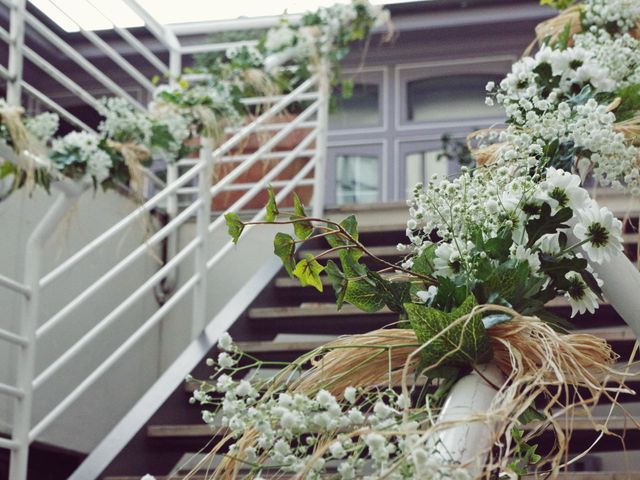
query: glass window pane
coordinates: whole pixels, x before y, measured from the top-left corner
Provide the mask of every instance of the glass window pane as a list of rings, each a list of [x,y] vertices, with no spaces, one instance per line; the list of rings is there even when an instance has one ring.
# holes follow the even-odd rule
[[[439,121],[456,120],[470,118],[478,118],[499,115],[499,109],[488,107],[485,103],[486,84],[490,81],[496,81],[495,77],[487,75],[460,75],[462,76],[429,78],[411,81],[407,83],[407,121]]]
[[[371,203],[379,200],[378,158],[371,156],[347,155],[337,156],[336,200],[338,204],[359,203]]]
[[[379,98],[379,86],[375,83],[356,83],[353,88],[353,95],[349,98],[342,98],[340,92],[334,92],[336,100],[336,108],[330,115],[330,127],[339,129],[380,125]]]
[[[439,151],[422,151],[409,153],[405,156],[406,188],[406,192],[407,198],[412,193],[414,186],[418,183],[424,183],[435,174],[444,177],[449,176],[449,168],[448,161],[443,158],[438,160],[438,155],[443,152]]]

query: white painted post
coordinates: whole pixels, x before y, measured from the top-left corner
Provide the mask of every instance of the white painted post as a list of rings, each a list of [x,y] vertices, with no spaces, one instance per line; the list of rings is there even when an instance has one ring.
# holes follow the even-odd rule
[[[27,339],[28,343],[20,348],[17,360],[17,387],[25,393],[21,398],[17,398],[14,403],[13,438],[18,444],[18,448],[11,452],[9,480],[26,480],[27,476],[29,444],[29,437],[31,422],[33,391],[33,379],[35,374],[36,332],[38,325],[40,282],[44,244],[70,209],[74,206],[79,196],[86,186],[67,181],[53,184],[62,192],[31,234],[27,242],[25,254],[24,283],[31,290],[31,296],[23,299],[20,327],[20,335]]]
[[[24,41],[26,0],[11,0],[10,23],[10,35],[9,48],[8,69],[9,77],[7,83],[7,103],[13,106],[17,106],[21,105],[21,87],[23,67],[23,49]]]
[[[318,122],[318,132],[316,144],[316,150],[317,162],[314,172],[314,182],[313,199],[312,216],[317,217],[322,217],[324,209],[325,195],[325,187],[326,168],[328,153],[327,145],[329,112],[330,84],[330,66],[328,60],[323,60],[320,65],[318,70],[319,76],[318,82],[319,98],[319,107],[317,116]]]
[[[493,439],[490,427],[486,422],[478,421],[469,421],[474,415],[487,413],[496,394],[497,390],[478,374],[474,371],[457,382],[452,389],[437,419],[437,424],[460,421],[464,422],[443,430],[436,435],[436,443],[433,447],[439,456],[445,463],[464,464],[471,462],[467,469],[473,479],[478,477],[481,473],[486,461],[486,454],[491,450]],[[497,366],[490,364],[477,367],[483,376],[497,386],[501,386],[505,380],[504,376]]]
[[[207,288],[207,258],[210,248],[210,237],[209,228],[211,212],[211,188],[213,173],[212,169],[213,161],[212,151],[214,146],[211,138],[201,137],[200,142],[200,161],[202,165],[198,178],[198,199],[201,203],[197,210],[196,227],[196,235],[199,241],[194,256],[194,274],[199,277],[194,287],[192,321],[192,338],[196,338],[206,326],[207,304],[208,293]]]
[[[171,48],[169,52],[169,74],[170,76],[169,81],[171,85],[175,85],[182,72],[182,56],[181,52],[177,49]]]

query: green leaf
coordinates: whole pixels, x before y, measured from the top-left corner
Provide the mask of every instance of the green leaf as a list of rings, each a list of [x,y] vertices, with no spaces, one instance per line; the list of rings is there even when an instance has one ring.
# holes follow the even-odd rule
[[[306,254],[306,256],[298,262],[292,274],[300,280],[302,286],[310,285],[315,287],[318,291],[323,292],[323,287],[320,274],[325,268],[317,262],[311,254]]]
[[[530,249],[543,235],[550,233],[556,233],[559,229],[563,229],[569,227],[563,223],[573,218],[573,211],[568,207],[564,207],[557,211],[555,215],[551,215],[551,208],[549,204],[543,203],[541,207],[539,218],[529,220],[527,224],[526,229],[528,236],[528,241],[527,245]]]
[[[522,424],[525,425],[532,422],[537,421],[542,421],[546,420],[546,417],[536,409],[533,407],[529,407],[518,417],[518,421]]]
[[[411,270],[416,273],[424,275],[432,275],[435,269],[433,262],[435,255],[436,244],[431,244],[424,249],[420,255],[414,258],[414,262]]]
[[[339,253],[343,271],[349,280],[346,289],[344,300],[363,311],[370,313],[376,312],[383,308],[385,304],[374,285],[367,275],[368,270],[365,266],[358,263],[347,250],[341,250]],[[350,280],[355,277],[364,277],[366,279]]]
[[[295,249],[295,239],[286,233],[278,232],[274,239],[274,253],[280,258],[287,273],[292,277],[296,262],[294,257]]]
[[[228,233],[232,238],[234,244],[237,244],[239,238],[243,231],[245,225],[237,214],[233,212],[230,212],[224,215],[228,229]]]
[[[435,375],[440,367],[468,367],[478,363],[488,362],[492,356],[491,346],[480,316],[475,316],[466,321],[458,324],[434,340],[437,335],[461,317],[470,313],[476,305],[476,301],[473,295],[469,295],[462,305],[450,312],[446,312],[419,304],[407,303],[404,307],[408,314],[409,321],[419,341],[424,344],[431,340],[430,346],[421,350],[421,365],[429,371],[433,371]],[[434,367],[438,363],[438,368]]]
[[[297,221],[293,224],[294,226],[294,231],[297,237],[302,240],[305,240],[310,237],[313,232],[313,226],[311,222],[306,220],[301,221]],[[297,194],[294,191],[294,214],[290,218],[290,220],[298,220],[303,219],[308,217],[301,202]]]
[[[273,189],[271,185],[269,185],[268,190],[268,201],[266,207],[265,206],[266,211],[265,220],[268,222],[272,222],[276,220],[279,212],[276,202],[275,195]]]
[[[348,285],[348,280],[344,274],[334,262],[330,260],[327,263],[325,271],[330,282],[334,290],[336,297],[336,303],[338,311],[342,308],[345,298],[346,292]]]
[[[169,129],[168,125],[164,124],[153,123],[151,129],[151,135],[150,142],[152,146],[167,150],[171,148],[172,144],[175,140]]]
[[[357,227],[357,220],[354,215],[350,215],[340,222],[340,224],[348,234],[352,236],[355,240],[359,240],[359,235]],[[337,234],[327,235],[326,239],[330,246],[334,248],[340,246],[349,244],[349,240],[340,235]]]
[[[400,282],[396,283],[383,279],[377,272],[367,271],[367,277],[372,281],[382,300],[391,311],[398,313],[404,313],[404,304],[410,301],[410,288],[411,284],[408,282]]]

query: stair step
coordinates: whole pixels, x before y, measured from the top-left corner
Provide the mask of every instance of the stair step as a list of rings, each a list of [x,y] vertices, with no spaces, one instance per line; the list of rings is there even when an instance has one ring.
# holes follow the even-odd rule
[[[215,434],[220,436],[229,432],[227,427],[215,428],[203,423],[204,424],[168,425],[151,425],[147,427],[147,436],[151,438],[185,438],[210,437]],[[640,430],[640,426],[628,418],[620,417],[612,417],[606,422],[606,418],[594,417],[593,419],[574,417],[573,422],[573,428],[574,432],[588,432],[595,431],[593,426],[594,422],[598,424],[606,425],[609,431],[619,431]]]
[[[297,306],[260,307],[250,308],[248,314],[251,319],[274,318],[284,318],[326,316],[381,315],[394,313],[385,307],[376,312],[370,313],[361,310],[352,305],[348,304],[343,305],[342,309],[338,311],[335,303],[319,302],[304,302]],[[557,297],[546,304],[547,307],[552,308],[569,307],[568,300],[563,297]],[[604,302],[599,302],[600,306],[609,305]]]
[[[555,477],[558,480],[640,480],[640,472],[608,472],[564,472]],[[109,476],[104,478],[104,480],[140,480],[141,476]],[[189,476],[189,480],[210,480],[212,476],[199,475]],[[519,477],[523,480],[534,480],[545,477],[541,474],[536,476],[532,474]],[[155,476],[155,480],[175,480],[180,477],[172,476]],[[295,478],[295,476],[289,476],[277,475],[278,480],[287,480]],[[330,475],[326,478],[336,478]],[[264,478],[270,478],[268,476]]]

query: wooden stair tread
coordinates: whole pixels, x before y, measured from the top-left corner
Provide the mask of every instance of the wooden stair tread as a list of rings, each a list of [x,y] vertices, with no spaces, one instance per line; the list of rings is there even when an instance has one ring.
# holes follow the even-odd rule
[[[640,472],[608,471],[600,472],[562,472],[555,478],[558,480],[640,480]],[[140,480],[141,476],[110,476],[104,477],[104,480]],[[172,475],[174,476],[155,476],[156,480],[178,480],[180,476]],[[191,480],[210,480],[211,476],[207,477],[203,475],[196,475],[189,477]],[[522,480],[536,480],[543,477],[531,474],[521,477]],[[277,478],[281,480],[288,480],[296,477],[290,477],[279,475]],[[334,478],[330,476],[327,478]],[[264,478],[270,478],[268,476]]]
[[[199,424],[165,425],[151,425],[147,427],[147,436],[153,438],[184,438],[207,437],[217,434],[224,434],[228,432],[228,427],[212,427],[209,425],[203,423]],[[612,431],[635,430],[640,430],[640,426],[628,418],[622,417],[612,416],[606,423],[607,428]],[[594,417],[593,420],[586,418],[574,417],[573,422],[573,428],[574,432],[587,431],[595,431],[593,422],[604,425],[606,418]]]
[[[325,302],[305,302],[295,306],[259,307],[250,308],[248,313],[250,318],[283,318],[317,316],[341,316],[364,315],[380,315],[393,313],[389,309],[385,307],[378,311],[371,313],[365,312],[349,304],[343,305],[342,309],[338,311],[335,303]],[[557,297],[546,304],[549,308],[570,307],[568,300],[563,297]],[[608,303],[598,301],[600,306],[610,305]],[[293,283],[287,282],[287,286],[293,287]]]

